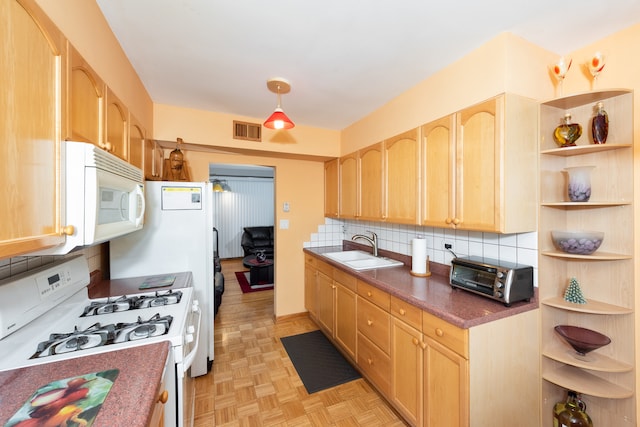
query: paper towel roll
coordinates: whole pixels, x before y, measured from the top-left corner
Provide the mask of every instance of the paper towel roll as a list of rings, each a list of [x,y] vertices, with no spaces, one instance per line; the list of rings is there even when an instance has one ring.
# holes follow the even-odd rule
[[[427,275],[427,243],[426,239],[422,238],[413,238],[412,241],[412,266],[411,273],[415,275]]]

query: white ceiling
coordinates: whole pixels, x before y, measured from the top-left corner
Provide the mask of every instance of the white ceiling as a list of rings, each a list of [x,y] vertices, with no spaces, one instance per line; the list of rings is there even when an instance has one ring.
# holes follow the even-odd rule
[[[277,105],[276,95],[267,90],[266,81],[273,77],[284,77],[292,83],[291,93],[282,96],[282,107],[295,123],[330,129],[342,129],[370,113],[406,90],[505,31],[510,32],[559,55],[578,49],[640,21],[640,0],[452,0],[446,1],[414,0],[96,0],[154,102],[265,119]]]

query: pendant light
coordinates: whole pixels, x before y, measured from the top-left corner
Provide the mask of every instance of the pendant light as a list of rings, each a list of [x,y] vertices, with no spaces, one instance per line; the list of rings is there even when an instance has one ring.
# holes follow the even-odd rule
[[[290,129],[294,127],[294,124],[283,111],[281,107],[280,95],[288,93],[290,90],[290,86],[289,82],[282,78],[274,78],[267,81],[267,86],[269,90],[277,94],[277,99],[278,101],[277,106],[273,113],[264,123],[265,128],[280,130],[281,129]]]

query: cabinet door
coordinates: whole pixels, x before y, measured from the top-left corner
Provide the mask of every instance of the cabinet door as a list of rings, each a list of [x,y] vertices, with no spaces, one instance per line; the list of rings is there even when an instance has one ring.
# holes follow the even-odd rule
[[[383,148],[382,143],[378,143],[359,151],[359,192],[359,218],[365,220],[379,220],[383,219],[383,203],[382,199],[383,177]]]
[[[338,282],[335,282],[335,339],[354,361],[356,356],[356,337],[357,333],[356,312],[356,294],[352,291]]]
[[[121,102],[109,88],[107,88],[105,124],[106,135],[104,149],[126,161],[127,159],[127,141],[128,119],[128,111]]]
[[[339,214],[339,159],[335,159],[325,162],[324,167],[325,188],[324,189],[325,199],[324,208],[326,217],[330,217],[337,218]]]
[[[317,287],[316,291],[317,301],[317,317],[321,327],[322,327],[328,332],[330,336],[333,336],[334,328],[334,286],[332,278],[319,271],[316,277],[316,281]]]
[[[162,168],[164,160],[164,151],[155,140],[148,138],[144,138],[144,163],[145,179],[150,180],[161,180],[162,176]]]
[[[128,162],[142,170],[144,166],[143,161],[144,161],[145,137],[145,130],[135,117],[131,116],[130,118],[129,139],[129,144]]]
[[[503,98],[496,98],[461,111],[457,116],[456,213],[460,228],[482,231],[497,231],[499,224],[499,216],[502,208],[499,194],[502,180],[501,171],[500,128],[498,111],[498,100]]]
[[[317,275],[317,270],[309,265],[305,265],[305,307],[310,314],[313,319],[317,318],[316,304],[317,298],[316,293],[317,287],[316,283]]]
[[[414,129],[384,141],[384,216],[387,221],[397,223],[418,224],[419,161],[418,129]]]
[[[91,68],[75,49],[70,46],[70,57],[71,67],[70,71],[68,128],[70,132],[68,138],[74,141],[88,142],[98,146],[102,146],[103,140],[101,129],[103,116],[105,85]]]
[[[423,347],[422,349],[423,339],[421,332],[392,316],[391,347],[391,400],[404,416],[409,420],[412,425],[418,426],[422,425],[423,405]]]
[[[422,126],[422,165],[423,183],[421,192],[423,197],[421,223],[428,226],[441,227],[455,226],[458,221],[455,216],[455,143],[454,116],[452,115]]]
[[[0,169],[0,224],[0,259],[56,245],[65,241],[60,232],[60,191],[58,165],[62,101],[61,102],[64,44],[62,36],[33,1],[21,1],[10,0],[0,2],[0,50],[4,53],[0,65],[2,80],[0,87],[0,158],[2,162]]]
[[[424,361],[424,426],[431,427],[469,427],[469,363],[466,359],[444,346],[429,338],[425,338]]]
[[[340,218],[348,218],[355,219],[358,214],[358,208],[357,204],[358,200],[358,184],[357,153],[353,153],[348,155],[344,156],[339,159],[339,167],[340,191],[339,214]]]

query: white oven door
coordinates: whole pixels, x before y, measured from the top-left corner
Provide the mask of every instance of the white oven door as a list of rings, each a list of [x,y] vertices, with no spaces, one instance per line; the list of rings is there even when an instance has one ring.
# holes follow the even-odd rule
[[[178,427],[192,427],[194,423],[195,407],[195,381],[190,374],[190,369],[198,350],[201,326],[202,313],[197,301],[194,301],[193,308],[188,317],[185,330],[182,349],[183,357],[182,361],[176,364],[178,383]]]

